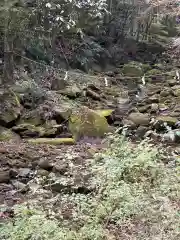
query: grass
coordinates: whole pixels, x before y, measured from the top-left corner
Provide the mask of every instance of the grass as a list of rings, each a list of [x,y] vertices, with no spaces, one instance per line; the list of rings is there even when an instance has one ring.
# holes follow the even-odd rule
[[[110,145],[105,153],[96,154],[92,162],[91,170],[94,176],[92,182],[96,187],[96,191],[88,195],[78,194],[64,195],[62,201],[72,203],[71,217],[65,220],[62,216],[58,219],[54,218],[49,219],[44,211],[40,211],[32,207],[28,208],[22,205],[17,206],[15,216],[13,220],[1,225],[0,234],[0,239],[15,240],[44,240],[48,239],[55,240],[76,240],[80,239],[85,240],[113,240],[120,239],[124,240],[128,239],[133,240],[173,240],[180,239],[180,213],[179,209],[180,197],[180,187],[179,183],[180,179],[179,168],[178,163],[171,167],[163,163],[157,149],[145,143],[141,143],[135,148],[119,136],[109,137]]]

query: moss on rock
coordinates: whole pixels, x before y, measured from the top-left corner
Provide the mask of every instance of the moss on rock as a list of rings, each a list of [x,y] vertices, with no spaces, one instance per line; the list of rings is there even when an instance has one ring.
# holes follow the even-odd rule
[[[86,107],[82,107],[82,108],[72,114],[69,120],[69,128],[75,139],[78,139],[83,136],[94,137],[103,137],[104,135],[110,131],[110,127],[107,122],[106,118],[103,116],[102,116],[95,111],[92,110]]]
[[[130,62],[130,63],[124,65],[122,71],[124,75],[134,77],[139,77],[143,75],[143,70],[141,66],[134,62]]]

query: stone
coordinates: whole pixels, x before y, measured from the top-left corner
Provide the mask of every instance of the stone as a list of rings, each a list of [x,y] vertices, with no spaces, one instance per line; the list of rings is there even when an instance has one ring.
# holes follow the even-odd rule
[[[29,189],[28,185],[25,184],[17,180],[12,180],[14,181],[11,181],[13,186],[19,191],[23,193],[28,191]]]
[[[124,65],[122,71],[124,75],[132,77],[139,77],[143,75],[143,71],[141,67],[137,64],[133,62],[131,62],[129,63]]]
[[[53,168],[53,172],[57,172],[61,174],[62,175],[64,175],[68,170],[68,163],[66,162],[62,163],[64,162],[61,163],[60,161],[60,163],[56,163]]]
[[[0,93],[0,122],[2,126],[8,127],[9,124],[10,126],[12,122],[18,119],[18,118],[21,114],[22,106],[21,108],[20,102],[18,97],[13,91],[9,90],[1,90]]]
[[[175,79],[171,79],[167,81],[169,85],[170,87],[171,85],[171,87],[176,85],[177,84],[177,80]]]
[[[136,129],[136,124],[132,121],[127,119],[123,119],[122,124],[123,122],[123,126],[127,126],[128,128],[128,129],[132,130]]]
[[[156,103],[152,103],[151,106],[151,113],[156,113],[159,109],[159,105]]]
[[[74,98],[75,98],[81,95],[82,91],[76,84],[72,84],[74,85],[68,86],[64,89],[63,90],[59,90],[58,93],[60,93],[67,96],[67,97]]]
[[[32,173],[31,169],[27,168],[20,168],[18,174],[19,177],[21,177],[25,178],[29,177]]]
[[[31,124],[27,123],[23,123],[25,124],[20,124],[18,125],[13,127],[12,130],[17,133],[22,137],[37,137],[44,136],[45,129],[44,128],[39,126],[35,126]]]
[[[148,111],[149,110],[151,106],[147,104],[148,105],[146,105],[139,107],[138,108],[138,109],[140,113],[144,113]]]
[[[153,69],[149,70],[146,74],[146,76],[150,77],[152,80],[159,80],[157,81],[161,80],[160,81],[164,79],[164,77],[161,70],[156,69]]]
[[[101,137],[105,136],[105,134],[111,131],[111,129],[107,122],[106,118],[100,115],[95,111],[86,107],[79,108],[76,112],[72,113],[69,119],[69,129],[73,135],[74,139],[78,139],[82,137]]]
[[[142,125],[140,126],[145,126],[149,125],[150,121],[150,119],[148,115],[146,114],[135,112],[130,114],[129,113],[128,119],[130,120],[137,126]]]
[[[148,127],[144,126],[139,126],[136,131],[136,136],[140,138],[143,138],[148,130],[149,130]]]
[[[180,88],[173,91],[174,96],[179,97],[180,97]]]
[[[174,117],[168,116],[159,116],[155,119],[160,122],[166,123],[170,126],[174,126],[178,121],[178,119]]]
[[[147,101],[150,103],[159,103],[159,95],[157,94],[150,96]]]
[[[72,107],[68,104],[62,103],[64,104],[59,105],[61,106],[56,106],[53,108],[53,112],[54,118],[55,118],[57,123],[59,124],[63,122],[65,121],[63,120],[68,120],[72,112]]]
[[[180,117],[180,112],[173,111],[175,112],[171,112],[169,115],[172,117],[173,117],[177,118]]]
[[[22,115],[20,120],[19,120],[18,124],[30,124],[36,126],[37,126],[41,125],[45,123],[45,121],[42,117],[39,111],[40,110],[32,110],[27,112],[26,112]]]
[[[8,183],[10,180],[10,176],[9,171],[6,171],[0,170],[0,183]]]
[[[42,169],[38,169],[36,174],[38,175],[36,176],[48,176],[49,175],[49,171]]]
[[[49,161],[49,160],[43,158],[41,159],[40,160],[38,164],[39,167],[43,169],[48,171],[52,170],[53,166],[52,165]]]
[[[162,97],[166,97],[171,96],[172,92],[172,90],[168,88],[167,89],[163,89],[160,93],[161,98]]]

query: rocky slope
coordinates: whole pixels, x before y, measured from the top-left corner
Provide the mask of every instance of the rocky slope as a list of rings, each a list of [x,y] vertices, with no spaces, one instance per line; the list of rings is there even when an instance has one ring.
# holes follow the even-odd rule
[[[20,76],[21,80],[14,86],[7,90],[1,90],[0,95],[0,136],[1,144],[0,153],[1,157],[0,166],[0,179],[1,203],[6,201],[12,204],[22,198],[22,194],[27,193],[38,186],[30,183],[35,178],[47,180],[42,184],[46,189],[49,186],[48,181],[52,181],[51,186],[52,191],[59,192],[73,191],[82,192],[87,192],[92,191],[93,187],[87,182],[91,175],[88,171],[88,160],[93,153],[104,147],[102,143],[102,139],[107,133],[116,131],[124,134],[133,140],[137,141],[148,138],[156,142],[178,143],[180,139],[179,123],[180,119],[180,110],[179,106],[180,94],[180,85],[177,78],[175,80],[176,72],[173,68],[168,71],[161,66],[152,69],[149,65],[136,64],[132,62],[122,68],[115,69],[114,71],[92,76],[83,74],[78,72],[71,72],[57,76],[38,85],[26,76]],[[176,153],[179,154],[178,145],[176,145]],[[35,145],[41,142],[41,147]],[[60,183],[63,177],[64,184]],[[63,146],[69,144],[74,146]]]

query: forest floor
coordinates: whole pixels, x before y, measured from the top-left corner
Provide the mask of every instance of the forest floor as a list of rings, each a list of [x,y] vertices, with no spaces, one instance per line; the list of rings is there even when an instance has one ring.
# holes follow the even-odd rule
[[[159,140],[160,133],[157,139],[141,138],[142,130],[147,132],[155,127],[149,121],[147,126],[141,126],[132,131],[129,137],[125,137],[121,134],[115,133],[107,135],[104,139],[98,139],[85,138],[73,145],[62,145],[56,146],[46,145],[33,145],[28,143],[27,139],[13,139],[8,142],[1,142],[0,147],[0,193],[0,239],[9,240],[44,240],[48,239],[57,240],[173,240],[180,240],[180,190],[179,147],[178,143],[166,145]],[[146,113],[154,117],[159,114],[160,108],[165,109],[170,124],[174,123],[174,118],[168,116],[175,112],[179,102],[178,96],[171,98],[172,107],[168,102],[169,94],[180,86],[171,80],[163,85],[149,85],[151,96],[146,95],[145,100],[136,105],[139,114],[138,125],[141,125],[142,116],[147,121]],[[116,124],[122,121],[121,116],[130,106],[122,107],[122,87],[116,83],[104,89],[100,86],[85,89],[92,95],[80,99],[75,102],[83,100],[83,104],[89,107],[98,109],[110,106],[116,102],[116,112],[114,116]],[[156,115],[153,110],[158,99],[159,103],[159,109]],[[162,105],[161,101],[165,102],[166,106]],[[134,126],[130,120],[130,127]],[[136,136],[136,142],[132,137]]]

